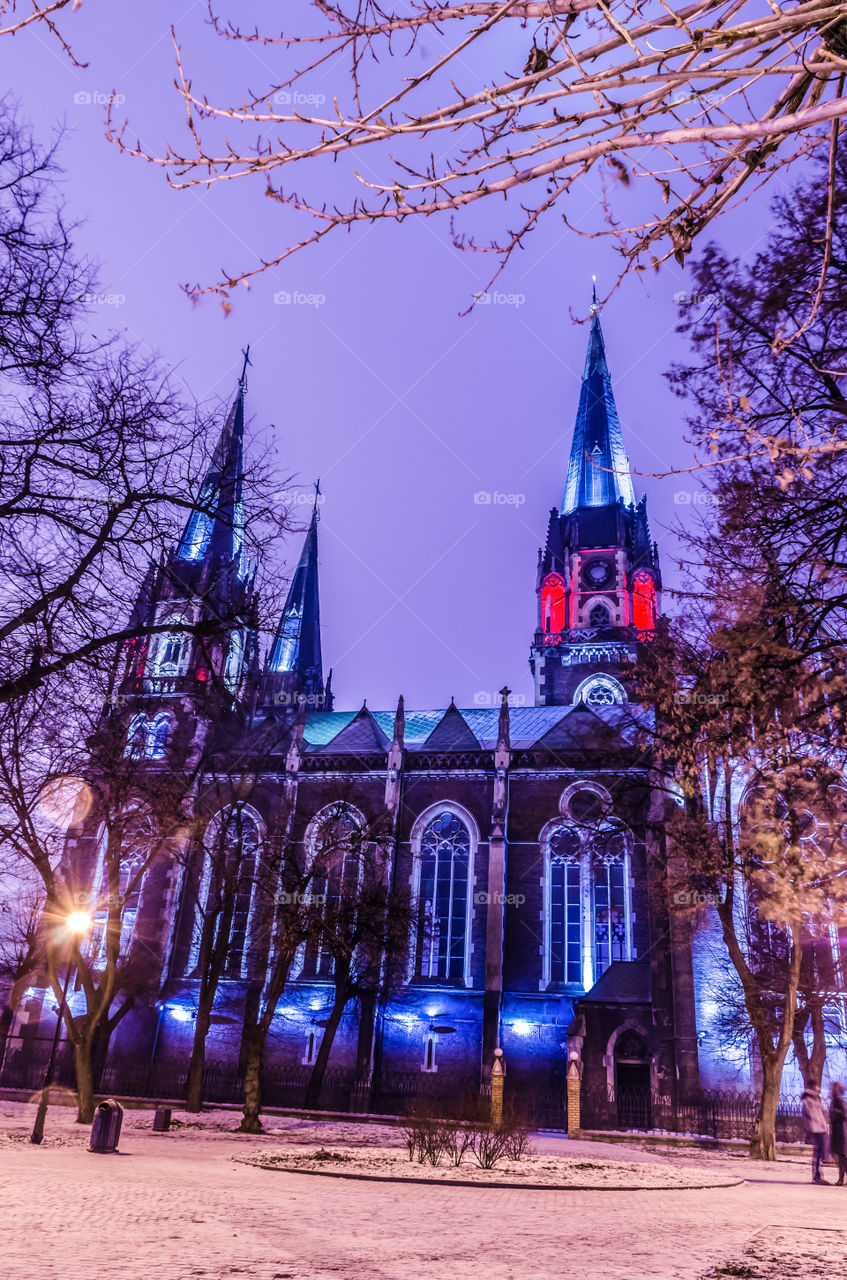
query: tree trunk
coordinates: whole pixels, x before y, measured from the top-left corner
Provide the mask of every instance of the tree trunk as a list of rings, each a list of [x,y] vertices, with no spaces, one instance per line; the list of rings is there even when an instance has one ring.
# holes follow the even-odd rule
[[[261,1097],[261,1079],[265,1042],[265,1036],[261,1034],[259,1028],[254,1028],[249,1034],[245,1033],[244,1084],[244,1099],[243,1116],[239,1131],[247,1133],[259,1133],[263,1130],[260,1117]]]
[[[781,1061],[777,1055],[762,1064],[762,1091],[758,1112],[750,1142],[749,1156],[754,1159],[776,1161],[776,1118],[784,1060],[783,1054]]]
[[[201,1112],[203,1100],[203,1079],[205,1064],[205,1054],[206,1040],[210,1025],[212,1001],[208,995],[201,995],[199,1001],[192,1049],[187,1080],[186,1107],[187,1112],[197,1113]]]
[[[0,1069],[3,1064],[9,1035],[14,1016],[14,1011],[11,1004],[6,1004],[0,1014]]]
[[[74,1053],[77,1089],[78,1110],[77,1123],[92,1124],[94,1117],[94,1087],[91,1052],[91,1041],[88,1036],[84,1036],[74,1043]]]
[[[806,1085],[813,1081],[820,1085],[826,1061],[826,1045],[824,1008],[825,1000],[821,997],[810,997],[802,1009],[797,1011],[793,1033],[793,1045],[796,1059]],[[805,1035],[806,1028],[810,1023],[812,1028],[812,1050],[810,1055],[806,1046]]]
[[[307,1089],[304,1104],[305,1109],[318,1107],[322,1087],[333,1041],[347,1002],[348,996],[346,984],[336,988],[335,1000],[321,1042]]]

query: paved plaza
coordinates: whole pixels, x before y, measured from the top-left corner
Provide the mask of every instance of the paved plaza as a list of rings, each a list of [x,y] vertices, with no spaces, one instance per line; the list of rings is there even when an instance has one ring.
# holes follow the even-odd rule
[[[847,1188],[811,1186],[805,1163],[786,1160],[767,1168],[736,1157],[686,1151],[679,1155],[540,1135],[535,1148],[591,1160],[684,1163],[686,1169],[746,1178],[742,1185],[713,1190],[590,1192],[371,1183],[269,1171],[242,1162],[258,1151],[333,1143],[381,1145],[401,1142],[399,1131],[385,1126],[322,1123],[289,1118],[269,1118],[269,1134],[254,1139],[232,1133],[239,1119],[233,1111],[188,1118],[166,1135],[151,1132],[151,1112],[127,1111],[119,1155],[97,1156],[86,1151],[87,1131],[73,1124],[70,1110],[55,1107],[49,1112],[45,1145],[38,1149],[27,1142],[33,1108],[5,1102],[0,1117],[3,1225],[0,1273],[4,1280],[439,1280],[563,1280],[697,1280],[708,1275],[801,1279],[847,1275]]]

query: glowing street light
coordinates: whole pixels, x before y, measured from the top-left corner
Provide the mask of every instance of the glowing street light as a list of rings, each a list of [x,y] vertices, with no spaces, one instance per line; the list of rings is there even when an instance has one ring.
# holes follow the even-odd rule
[[[61,1033],[63,1014],[67,1004],[67,994],[71,970],[71,965],[69,960],[66,969],[61,999],[57,1012],[57,1018],[51,1051],[46,1070],[35,1120],[30,1139],[32,1144],[38,1145],[43,1141],[44,1126],[49,1097],[49,1088],[52,1083],[59,1040]],[[93,921],[86,911],[77,910],[70,913],[65,919],[62,926],[64,932],[77,942],[88,932]]]

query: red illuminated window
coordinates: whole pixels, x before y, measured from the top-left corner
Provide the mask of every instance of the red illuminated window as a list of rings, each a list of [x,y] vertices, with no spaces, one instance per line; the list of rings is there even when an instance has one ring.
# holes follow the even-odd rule
[[[635,575],[633,589],[633,618],[634,624],[638,630],[654,630],[656,621],[656,593],[655,586],[651,577],[648,573],[642,571]]]
[[[563,580],[558,574],[551,574],[543,581],[541,591],[542,613],[542,630],[546,633],[559,633],[565,628],[565,585]]]

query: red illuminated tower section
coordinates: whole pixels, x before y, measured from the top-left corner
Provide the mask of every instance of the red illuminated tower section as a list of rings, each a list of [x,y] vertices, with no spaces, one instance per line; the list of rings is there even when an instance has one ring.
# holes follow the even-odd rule
[[[621,676],[637,657],[638,645],[653,638],[660,606],[661,579],[656,547],[650,537],[645,497],[636,502],[607,362],[599,313],[595,302],[562,507],[551,511],[545,549],[539,554],[538,589],[538,623],[531,654],[537,705],[565,705],[581,701],[603,705],[622,697]]]

